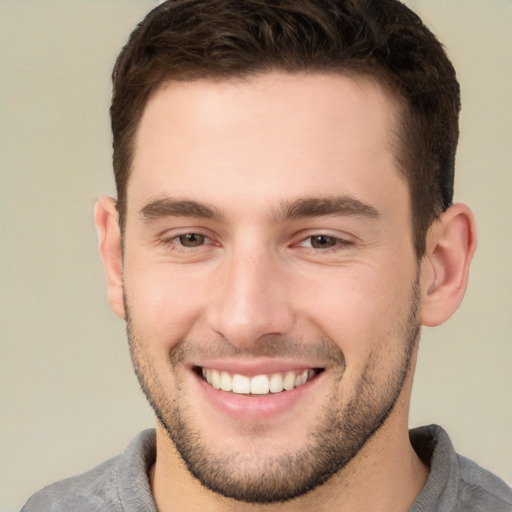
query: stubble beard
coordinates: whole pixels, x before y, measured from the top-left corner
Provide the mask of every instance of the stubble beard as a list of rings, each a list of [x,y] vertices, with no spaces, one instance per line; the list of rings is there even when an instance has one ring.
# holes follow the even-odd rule
[[[369,364],[362,375],[352,399],[346,403],[341,403],[337,391],[338,381],[334,383],[329,401],[325,405],[323,418],[314,430],[309,433],[307,441],[300,451],[275,455],[256,456],[248,450],[219,453],[215,447],[207,444],[194,424],[193,414],[175,398],[170,398],[144,355],[144,344],[136,333],[129,314],[128,304],[125,298],[128,336],[133,365],[141,387],[157,417],[172,441],[190,473],[205,487],[222,496],[243,502],[266,504],[288,501],[303,495],[323,484],[347,465],[384,424],[394,408],[410,373],[420,331],[418,318],[419,296],[419,277],[414,283],[409,315],[399,328],[402,346],[395,369],[389,374],[384,386],[375,386],[373,365]],[[329,345],[340,361],[345,361],[339,349],[331,340],[319,340],[318,345]],[[188,342],[184,340],[176,345],[178,354]],[[171,354],[169,358],[171,364],[180,358]],[[253,434],[257,440],[259,430],[255,429]]]

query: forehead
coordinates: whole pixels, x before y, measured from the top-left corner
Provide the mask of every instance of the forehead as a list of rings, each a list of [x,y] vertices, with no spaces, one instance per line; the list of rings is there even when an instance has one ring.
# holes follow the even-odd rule
[[[137,131],[132,171],[127,190],[128,208],[133,201],[156,199],[166,195],[189,197],[213,204],[224,202],[228,206],[248,201],[261,202],[336,193],[355,196],[382,193],[382,187],[404,186],[395,158],[395,135],[398,113],[398,104],[385,89],[369,78],[336,74],[293,74],[273,72],[242,79],[170,82],[161,87],[148,101]]]

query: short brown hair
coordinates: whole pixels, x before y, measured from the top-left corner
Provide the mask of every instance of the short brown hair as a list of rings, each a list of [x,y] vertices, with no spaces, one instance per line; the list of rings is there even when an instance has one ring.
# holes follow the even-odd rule
[[[425,236],[430,225],[452,202],[455,157],[458,135],[458,116],[460,108],[460,93],[454,70],[441,45],[416,14],[397,0],[169,0],[151,11],[133,32],[118,58],[113,71],[113,97],[110,111],[113,135],[113,161],[121,226],[123,227],[126,209],[126,190],[134,148],[134,138],[142,113],[151,94],[168,80],[191,80],[208,77],[227,78],[264,72],[269,70],[335,72],[369,75],[390,89],[399,100],[402,107],[397,160],[410,188],[414,246],[419,259],[425,253]]]

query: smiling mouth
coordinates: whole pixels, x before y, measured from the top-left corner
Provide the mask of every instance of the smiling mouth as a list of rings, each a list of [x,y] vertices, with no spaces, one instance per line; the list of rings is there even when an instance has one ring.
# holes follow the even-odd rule
[[[304,369],[280,373],[264,374],[257,375],[250,377],[239,374],[232,374],[226,371],[217,370],[203,367],[204,368],[197,368],[197,372],[203,380],[215,389],[242,395],[256,395],[260,396],[265,395],[286,392],[302,386],[316,377],[316,376],[324,370],[319,368],[311,369]]]

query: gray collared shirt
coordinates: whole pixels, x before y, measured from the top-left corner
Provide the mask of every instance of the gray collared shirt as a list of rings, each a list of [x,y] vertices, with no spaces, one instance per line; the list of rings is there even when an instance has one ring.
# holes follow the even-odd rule
[[[156,512],[148,481],[148,471],[154,462],[156,453],[155,430],[145,430],[135,437],[122,454],[107,461],[86,473],[52,484],[33,495],[20,512]],[[512,489],[499,478],[471,461],[457,454],[446,432],[439,426],[431,425],[411,430],[410,435],[412,444],[419,456],[430,468],[430,474],[425,486],[410,512],[512,512]]]

